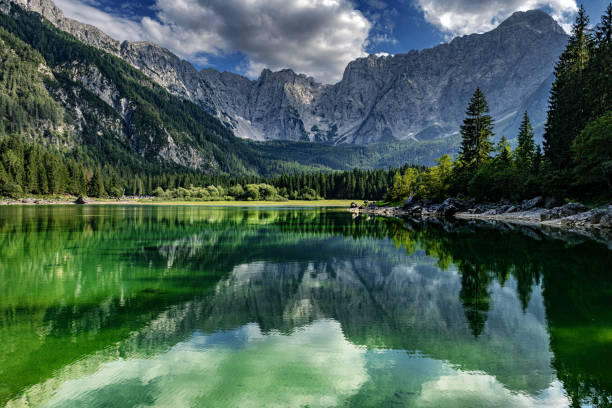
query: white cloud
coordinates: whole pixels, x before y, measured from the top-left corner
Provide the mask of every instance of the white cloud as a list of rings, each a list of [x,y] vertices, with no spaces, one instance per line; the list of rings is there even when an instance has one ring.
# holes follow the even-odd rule
[[[55,4],[63,11],[65,15],[78,21],[92,25],[100,29],[113,38],[123,41],[124,40],[138,41],[144,39],[143,31],[139,22],[128,19],[102,11],[86,3],[95,4],[90,1],[68,0],[55,0]]]
[[[423,11],[426,20],[444,32],[453,36],[484,32],[493,29],[501,22],[515,12],[543,8],[551,13],[554,18],[567,30],[573,15],[577,9],[576,0],[415,0],[417,7]]]
[[[396,10],[382,0],[365,0],[370,9],[364,13],[356,9],[352,0],[156,0],[154,18],[145,17],[140,20],[97,8],[97,0],[57,0],[56,4],[70,17],[97,27],[116,39],[136,41],[146,40],[160,44],[180,56],[200,65],[206,65],[208,57],[228,55],[237,52],[245,54],[248,62],[239,65],[239,70],[251,77],[257,77],[263,68],[275,70],[286,68],[312,76],[321,82],[332,83],[340,79],[344,69],[349,62],[366,54],[365,49],[368,45],[383,43],[397,44],[393,35]],[[412,0],[423,13],[427,21],[437,27],[449,37],[491,30],[515,11],[544,8],[567,30],[576,9],[576,0]]]
[[[263,68],[275,70],[286,68],[310,75],[323,82],[333,82],[339,80],[348,62],[364,55],[372,23],[347,0],[156,0],[156,18],[143,17],[139,22],[92,7],[92,0],[57,0],[56,3],[68,17],[96,26],[115,39],[136,41],[145,40],[157,43],[186,59],[202,64],[207,62],[206,55],[221,56],[237,52],[247,55],[248,61],[243,71],[252,78],[258,76]]]
[[[305,73],[325,82],[332,82],[339,79],[348,62],[365,54],[364,48],[371,26],[370,22],[346,0],[157,0],[157,20],[146,18],[142,20],[143,28],[153,40],[185,56],[191,56],[201,53],[217,55],[234,52],[243,52],[249,59],[247,74],[257,77],[263,67],[274,69],[291,68],[298,72]]]

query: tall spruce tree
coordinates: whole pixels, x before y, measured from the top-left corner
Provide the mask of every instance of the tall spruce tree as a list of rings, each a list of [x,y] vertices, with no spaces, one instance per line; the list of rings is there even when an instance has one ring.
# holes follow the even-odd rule
[[[102,197],[106,196],[106,193],[102,176],[101,172],[102,171],[98,168],[93,171],[93,173],[89,183],[88,195],[92,197]]]
[[[601,22],[597,25],[595,35],[599,47],[603,44],[610,44],[612,41],[612,1],[607,7],[603,15],[602,14]]]
[[[511,164],[512,152],[511,147],[509,143],[503,134],[495,149],[497,154],[496,159],[498,163],[504,166]]]
[[[469,169],[475,169],[488,160],[493,149],[493,145],[490,139],[494,136],[493,127],[493,121],[489,113],[489,108],[485,96],[478,87],[471,99],[468,107],[466,111],[466,117],[461,128],[462,141],[459,159],[462,164]]]
[[[544,157],[540,145],[537,145],[536,148],[533,158],[532,173],[537,174],[540,172],[541,165]]]
[[[588,28],[589,19],[583,6],[581,6],[572,29],[572,33],[565,50],[562,54],[555,68],[555,78],[550,97],[548,115],[544,137],[544,146],[546,158],[550,161],[554,169],[562,169],[567,167],[571,159],[570,147],[573,140],[584,127],[586,123],[587,99],[585,90],[586,85],[583,79],[583,73],[589,61],[594,45],[593,38]]]
[[[531,170],[533,163],[533,158],[535,153],[534,132],[527,112],[526,111],[519,129],[518,141],[518,145],[515,151],[515,156],[517,167],[524,170]]]
[[[612,110],[612,3],[610,3],[595,30],[595,49],[585,75],[587,84],[586,94],[589,105],[588,112],[590,121],[596,119],[603,115],[608,111]]]

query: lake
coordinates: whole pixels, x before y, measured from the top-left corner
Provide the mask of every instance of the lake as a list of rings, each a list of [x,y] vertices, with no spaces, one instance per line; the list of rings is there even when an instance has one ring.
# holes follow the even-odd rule
[[[340,209],[235,208],[184,206],[7,206],[0,209],[0,405],[47,407],[429,407],[606,407],[612,403],[612,250],[604,243],[557,231],[479,222],[407,221],[353,216]]]

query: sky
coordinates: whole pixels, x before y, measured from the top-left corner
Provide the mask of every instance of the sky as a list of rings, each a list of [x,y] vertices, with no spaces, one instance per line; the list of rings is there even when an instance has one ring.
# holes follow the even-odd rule
[[[199,69],[209,67],[257,78],[264,68],[275,70],[290,68],[297,72],[306,74],[323,83],[334,83],[340,80],[345,67],[351,60],[371,54],[396,54],[432,47],[458,36],[489,31],[515,11],[541,9],[552,15],[566,30],[570,28],[579,4],[574,0],[137,0],[126,2],[114,0],[54,0],[66,16],[96,26],[117,40],[151,41],[164,47],[190,62]],[[584,0],[583,4],[591,18],[592,23],[597,24],[609,0]]]

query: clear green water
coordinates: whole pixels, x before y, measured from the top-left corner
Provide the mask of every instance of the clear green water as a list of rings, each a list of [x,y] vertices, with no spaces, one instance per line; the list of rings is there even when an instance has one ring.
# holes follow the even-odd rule
[[[584,239],[551,239],[537,230],[524,231],[469,223],[420,223],[358,218],[339,210],[175,207],[0,207],[0,405],[62,407],[317,407],[321,406],[382,407],[520,407],[609,406],[612,402],[612,253],[605,245]]]

